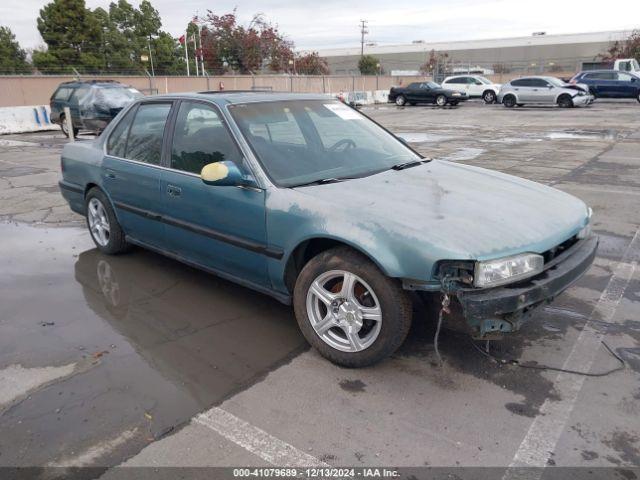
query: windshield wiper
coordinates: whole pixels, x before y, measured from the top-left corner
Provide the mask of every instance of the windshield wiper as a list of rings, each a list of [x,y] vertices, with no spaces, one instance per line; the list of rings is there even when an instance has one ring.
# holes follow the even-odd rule
[[[355,177],[345,177],[337,178],[333,177],[331,178],[325,178],[312,181],[304,183],[294,185],[290,188],[295,188],[299,187],[317,185],[321,185],[341,182],[345,180],[349,180]]]
[[[403,169],[414,167],[419,165],[430,161],[430,159],[423,158],[423,159],[418,160],[414,160],[394,165],[390,168],[394,170],[405,170]]]

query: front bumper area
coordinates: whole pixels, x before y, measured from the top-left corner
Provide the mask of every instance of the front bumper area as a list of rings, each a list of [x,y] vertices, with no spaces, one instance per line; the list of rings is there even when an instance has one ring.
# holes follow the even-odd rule
[[[558,257],[539,275],[515,284],[488,289],[459,288],[455,293],[462,309],[462,313],[475,338],[485,338],[488,334],[496,332],[512,332],[518,330],[530,312],[537,307],[550,302],[579,279],[590,267],[595,258],[599,239],[594,235],[577,242],[573,247]]]
[[[593,95],[587,94],[589,95],[577,96],[573,97],[573,100],[574,106],[587,106],[593,103],[594,99]]]

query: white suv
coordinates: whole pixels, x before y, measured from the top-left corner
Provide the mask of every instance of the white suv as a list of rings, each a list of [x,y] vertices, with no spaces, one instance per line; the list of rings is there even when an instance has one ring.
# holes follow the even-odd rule
[[[487,103],[493,103],[496,101],[501,85],[493,83],[485,77],[477,75],[458,75],[445,78],[445,79],[442,83],[443,88],[447,88],[464,92],[471,98],[476,97],[482,98]]]

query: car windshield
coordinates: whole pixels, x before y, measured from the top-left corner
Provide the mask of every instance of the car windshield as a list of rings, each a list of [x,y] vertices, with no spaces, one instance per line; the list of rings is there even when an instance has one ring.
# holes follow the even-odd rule
[[[554,77],[546,77],[545,80],[546,80],[553,85],[557,87],[564,87],[568,85],[563,81]]]
[[[324,100],[301,100],[240,104],[229,107],[231,114],[270,178],[277,186],[290,187],[329,180],[363,177],[387,170],[396,165],[421,159],[418,155],[385,130],[355,110],[340,102],[328,99]]]
[[[477,76],[476,78],[481,82],[488,85],[492,83],[491,81],[486,78],[481,76]]]
[[[95,87],[95,98],[97,103],[106,105],[112,107],[122,107],[127,105],[134,100],[142,97],[144,95],[139,91],[132,87],[126,87],[110,87],[106,88],[100,87]]]
[[[433,89],[437,89],[442,87],[440,85],[436,83],[431,81],[426,81],[428,82],[423,82],[424,84],[428,86],[428,88]]]

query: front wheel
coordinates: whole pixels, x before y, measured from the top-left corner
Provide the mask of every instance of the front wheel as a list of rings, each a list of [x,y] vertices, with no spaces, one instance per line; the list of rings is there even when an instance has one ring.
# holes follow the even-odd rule
[[[412,318],[412,304],[407,292],[403,290],[399,282],[384,275],[367,257],[347,247],[338,247],[321,253],[309,261],[302,270],[296,282],[294,293],[294,309],[299,326],[307,341],[326,358],[339,365],[354,368],[371,365],[391,355],[403,342],[408,334]]]
[[[400,106],[404,106],[406,103],[406,98],[402,95],[398,95],[395,101],[396,105]]]
[[[440,107],[444,107],[447,103],[447,99],[445,95],[439,95],[436,97],[436,101],[435,103]]]
[[[485,103],[487,104],[491,104],[495,103],[496,99],[496,95],[494,91],[490,90],[489,90],[485,92],[484,93],[482,97]]]
[[[640,91],[638,91],[637,100],[640,104]]]
[[[558,100],[557,103],[559,107],[564,108],[570,108],[574,106],[572,98],[568,95],[561,95]]]
[[[512,108],[516,106],[517,102],[517,101],[514,95],[508,95],[503,98],[503,105],[508,108]]]
[[[85,206],[87,225],[91,236],[98,249],[104,253],[109,254],[115,254],[123,252],[127,250],[129,246],[125,239],[125,234],[119,224],[109,201],[105,194],[99,189],[94,187],[87,193]]]

